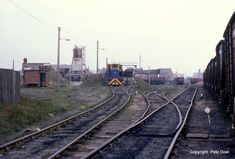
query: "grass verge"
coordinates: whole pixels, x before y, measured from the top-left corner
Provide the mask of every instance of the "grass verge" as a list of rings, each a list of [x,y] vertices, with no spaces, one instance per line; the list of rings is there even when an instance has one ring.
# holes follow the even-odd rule
[[[6,136],[19,132],[28,127],[41,121],[51,120],[52,118],[49,114],[57,117],[59,116],[63,117],[63,113],[74,110],[81,112],[90,108],[97,104],[106,99],[110,96],[110,91],[109,89],[100,78],[90,79],[79,86],[68,86],[60,88],[22,88],[21,92],[22,94],[21,100],[17,103],[0,106],[0,139]]]
[[[151,90],[151,86],[140,78],[136,77],[135,79],[137,83],[136,82],[135,86],[136,84],[135,91],[139,91],[141,93],[145,92],[143,91]]]

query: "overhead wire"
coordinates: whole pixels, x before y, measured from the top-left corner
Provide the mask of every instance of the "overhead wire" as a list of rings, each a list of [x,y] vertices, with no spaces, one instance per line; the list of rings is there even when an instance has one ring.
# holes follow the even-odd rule
[[[31,14],[27,11],[21,7],[16,3],[12,0],[9,0],[9,2],[15,6],[17,8],[28,16],[35,20],[36,21],[40,23],[41,23],[41,24],[54,29],[57,27],[52,25],[51,25],[45,22]]]
[[[18,9],[31,18],[39,23],[41,23],[43,25],[47,26],[47,27],[55,29],[58,28],[58,27],[45,22],[45,21],[42,20],[31,14],[15,2],[12,0],[10,0],[8,1]],[[74,35],[72,35],[72,33],[64,29],[63,30],[64,33],[69,34],[69,35],[74,37]],[[73,40],[77,41],[73,38],[71,39],[70,37],[70,40]],[[62,29],[61,30],[62,32]]]

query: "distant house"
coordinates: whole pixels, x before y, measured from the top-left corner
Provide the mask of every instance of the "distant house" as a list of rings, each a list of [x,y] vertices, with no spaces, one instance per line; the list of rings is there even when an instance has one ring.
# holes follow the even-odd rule
[[[143,70],[141,70],[135,71],[137,72],[136,75],[137,76],[143,77],[148,76],[149,72],[150,74],[150,76],[153,77],[164,77],[166,81],[172,81],[173,79],[173,73],[171,69],[172,68],[161,68],[157,69]]]
[[[164,78],[168,81],[172,81],[173,79],[173,73],[171,69],[172,68],[160,68],[159,71],[160,77],[166,77]]]
[[[22,66],[23,76],[23,85],[30,87],[30,86],[43,87],[48,87],[49,85],[49,74],[50,68],[49,63],[27,63],[27,59],[25,58],[24,58]]]

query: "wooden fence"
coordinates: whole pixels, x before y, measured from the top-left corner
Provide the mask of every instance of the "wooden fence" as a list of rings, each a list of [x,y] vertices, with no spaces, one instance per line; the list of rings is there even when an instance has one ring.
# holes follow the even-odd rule
[[[0,69],[0,105],[4,104],[11,103],[18,101],[19,101],[20,97],[20,72],[15,71],[7,69]]]

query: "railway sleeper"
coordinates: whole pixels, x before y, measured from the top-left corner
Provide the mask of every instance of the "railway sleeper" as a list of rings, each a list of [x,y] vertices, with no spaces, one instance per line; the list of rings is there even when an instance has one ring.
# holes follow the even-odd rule
[[[157,133],[159,134],[153,133],[138,133],[138,136],[149,137],[173,137],[173,135],[172,134],[162,133]]]
[[[12,147],[11,146],[7,146],[3,149],[6,151],[9,151]]]
[[[73,154],[72,156],[76,158],[81,158],[85,156],[85,155],[91,151],[91,150],[86,149],[88,150],[77,153]]]
[[[66,151],[74,151],[79,149],[79,146],[80,148],[82,144],[80,143],[75,143],[77,144],[70,145]]]
[[[98,144],[98,145],[102,144],[108,140],[105,139],[94,138],[86,141],[88,145],[91,144]]]
[[[68,134],[66,133],[62,134],[59,134],[49,135],[46,137],[53,138],[63,138],[68,136]],[[77,134],[70,134],[70,137],[75,136],[77,136]]]

